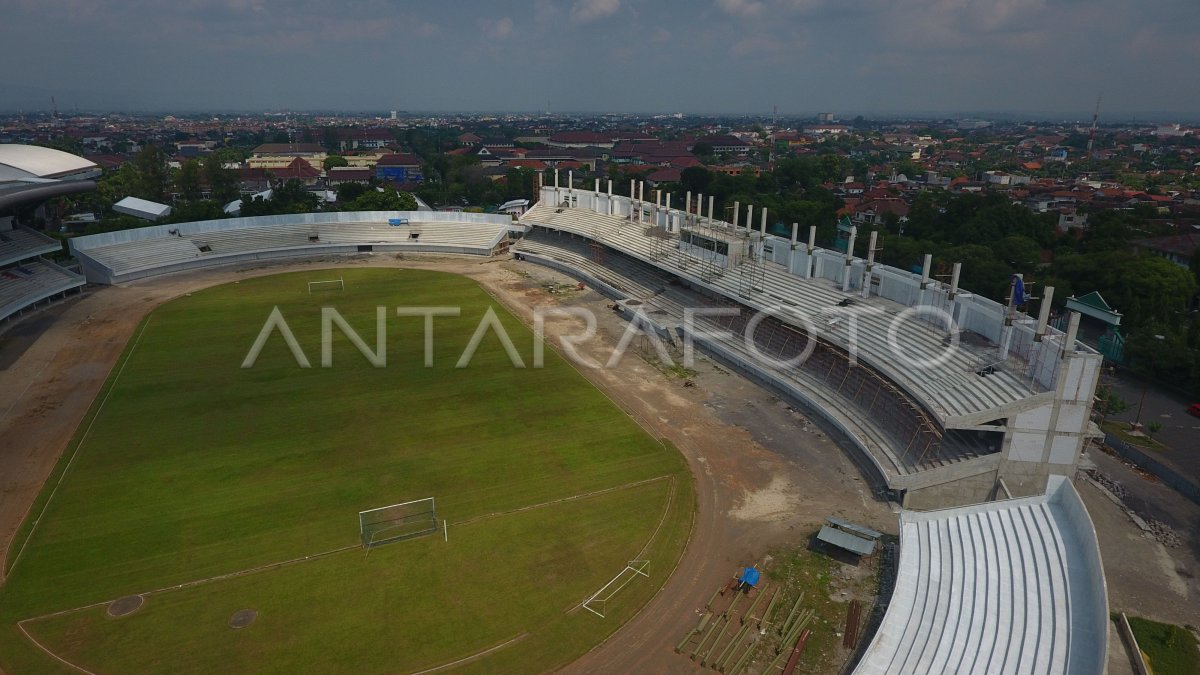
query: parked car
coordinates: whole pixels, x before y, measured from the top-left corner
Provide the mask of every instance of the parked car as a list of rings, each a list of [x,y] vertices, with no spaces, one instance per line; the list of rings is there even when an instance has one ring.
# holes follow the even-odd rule
[[[1187,409],[1188,413],[1194,416],[1200,417],[1200,403],[1192,403]]]

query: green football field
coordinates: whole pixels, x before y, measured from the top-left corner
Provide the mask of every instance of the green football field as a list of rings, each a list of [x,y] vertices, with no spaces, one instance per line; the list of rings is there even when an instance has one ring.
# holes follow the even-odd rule
[[[0,590],[0,669],[12,674],[75,671],[68,664],[99,673],[325,672],[404,673],[445,666],[476,672],[538,672],[568,662],[598,643],[638,610],[665,581],[688,538],[694,504],[693,483],[678,452],[650,436],[549,348],[542,368],[533,368],[533,334],[472,281],[452,274],[398,269],[337,269],[248,279],[190,294],[155,309],[136,333],[16,539],[7,561],[9,577]],[[364,551],[360,544],[357,513],[362,510],[433,496],[446,530]],[[385,308],[386,365],[376,368],[334,324],[328,368],[322,361],[322,307],[333,307],[374,352],[378,306]],[[605,604],[602,618],[578,607],[633,560],[648,560],[649,578],[637,577]],[[275,306],[312,367],[300,368],[279,331],[272,332],[252,368],[240,367]],[[455,366],[491,306],[527,367],[515,368],[495,331],[487,332],[468,366]],[[461,307],[461,316],[434,319],[433,367],[425,367],[424,319],[396,316],[396,307]],[[110,601],[142,594],[142,608],[117,619],[108,615]],[[345,289],[308,293],[307,281],[344,277]],[[253,624],[231,629],[230,616],[245,608],[258,612]]]

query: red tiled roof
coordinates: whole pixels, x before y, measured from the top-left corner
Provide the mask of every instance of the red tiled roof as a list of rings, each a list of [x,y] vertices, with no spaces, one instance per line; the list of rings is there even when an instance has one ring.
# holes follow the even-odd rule
[[[681,170],[671,167],[667,167],[656,170],[645,178],[647,181],[656,182],[678,182],[681,178]]]
[[[409,154],[384,154],[378,161],[377,166],[384,166],[419,167],[421,163],[420,159],[413,155]]]
[[[612,138],[609,134],[587,131],[567,131],[554,134],[549,137],[549,141],[560,143],[602,143],[606,144],[612,142]]]
[[[507,161],[505,165],[509,167],[518,168],[524,168],[538,170],[544,170],[548,168],[544,162],[534,159],[513,159]]]

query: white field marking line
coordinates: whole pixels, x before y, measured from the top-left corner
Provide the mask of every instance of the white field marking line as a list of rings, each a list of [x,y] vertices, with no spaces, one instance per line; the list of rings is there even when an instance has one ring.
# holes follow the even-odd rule
[[[676,491],[676,483],[674,475],[670,477],[670,484],[667,502],[663,510],[658,523],[655,529],[650,536],[646,543],[638,553],[634,560],[642,560],[647,551],[654,542],[670,511]],[[604,589],[602,589],[578,604],[573,604],[564,610],[563,614],[570,614],[582,607],[583,608],[595,612],[585,605],[590,602]],[[644,572],[645,565],[640,569],[633,570],[649,577],[648,573]],[[634,569],[627,565],[626,569]],[[608,583],[611,585],[612,581]]]
[[[69,472],[73,464],[90,433],[112,393],[117,387],[120,377],[136,350],[141,338],[151,322],[153,318],[151,314],[146,319],[120,367],[113,377],[112,382],[80,438],[66,465],[24,539],[17,554],[13,559],[11,566],[7,565],[7,550],[5,556],[5,564],[0,567],[0,580],[5,577],[5,568],[10,573],[15,569],[28,544],[32,539],[43,517]],[[24,515],[28,517],[29,511]]]
[[[48,649],[35,639],[25,628],[22,621],[17,623],[18,627],[28,640],[52,658],[74,670],[89,675],[96,675],[96,674],[64,659]]]
[[[607,488],[561,498],[541,503],[520,507],[513,509],[488,513],[473,517],[466,520],[455,522],[456,526],[471,524],[479,521],[541,508],[567,502],[574,501],[613,492],[619,491],[644,485],[663,480],[673,480],[673,475],[664,475]]]
[[[646,543],[634,558],[636,560],[641,560],[655,540],[669,513],[676,493],[676,484],[675,475],[670,476],[670,485],[668,493],[667,502],[664,508],[658,524]]]
[[[326,557],[340,553],[361,548],[361,544],[356,544],[326,551],[302,557],[272,563],[206,578],[181,583],[176,585],[159,588],[135,594],[145,597],[208,584],[295,565]],[[18,623],[34,622],[111,604],[115,599],[103,601],[23,619]]]
[[[475,660],[511,645],[528,637],[529,633],[523,633],[504,642],[469,656],[447,663],[424,670],[412,673],[409,675],[423,675],[439,671],[469,662]]]

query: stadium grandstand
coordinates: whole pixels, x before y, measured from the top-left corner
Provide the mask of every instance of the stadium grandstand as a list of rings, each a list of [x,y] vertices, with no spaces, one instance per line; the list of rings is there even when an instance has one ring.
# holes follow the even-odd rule
[[[96,186],[94,179],[101,171],[94,163],[72,154],[44,147],[13,144],[0,144],[0,322],[41,303],[64,296],[83,287],[86,283],[84,277],[47,260],[43,256],[63,250],[59,242],[19,221],[18,213],[36,212],[41,204],[54,197],[94,190]]]
[[[845,253],[816,248],[814,229],[803,243],[794,224],[790,239],[768,233],[768,214],[748,208],[741,226],[741,206],[735,203],[729,221],[713,218],[713,200],[687,194],[684,210],[641,199],[645,188],[631,183],[629,198],[604,191],[560,187],[557,178],[520,221],[529,229],[513,250],[519,258],[573,275],[615,299],[621,315],[674,346],[692,344],[804,409],[835,432],[866,473],[902,504],[898,562],[892,570],[897,543],[884,545],[885,611],[853,670],[859,675],[949,672],[1092,674],[1105,672],[1108,641],[1107,590],[1095,529],[1071,482],[1087,439],[1098,432],[1089,420],[1102,358],[1075,339],[1079,315],[1065,316],[1065,333],[1048,323],[1052,289],[1043,289],[1036,320],[1019,311],[1022,290],[1016,278],[1007,306],[958,289],[959,265],[947,279],[932,277],[928,255],[920,274],[875,264],[873,236],[866,261],[855,257],[853,230]]]
[[[900,516],[900,553],[895,589],[881,624],[854,672],[858,675],[888,675],[908,673],[1059,673],[1069,675],[1091,675],[1105,671],[1107,649],[1108,609],[1104,575],[1094,527],[1077,492],[1065,477],[1051,476],[1045,495],[921,513],[904,510]]]
[[[1073,475],[1086,439],[1097,432],[1089,417],[1102,357],[1074,339],[1079,317],[1071,316],[1066,334],[1048,325],[1046,311],[1035,320],[1008,307],[957,288],[957,272],[951,280],[931,278],[928,258],[920,275],[819,248],[799,241],[794,226],[791,239],[767,234],[767,215],[748,206],[743,226],[737,204],[730,223],[713,217],[711,197],[704,215],[702,196],[687,195],[687,209],[612,194],[600,191],[598,180],[595,191],[555,186],[542,187],[539,202],[520,219],[530,230],[516,248],[522,257],[588,280],[614,297],[627,315],[649,324],[667,341],[690,338],[697,346],[818,416],[845,438],[866,470],[909,508],[937,508],[984,502],[1001,493],[1024,496],[1043,494],[1049,475]],[[810,357],[782,367],[780,363],[812,350]],[[712,309],[703,316],[688,316],[687,308]]]
[[[423,252],[489,256],[507,250],[510,230],[518,228],[509,216],[482,214],[418,211],[410,212],[333,212],[238,218],[152,226],[72,238],[69,244],[90,283],[113,284],[167,273],[242,262],[330,254],[384,252]]]

